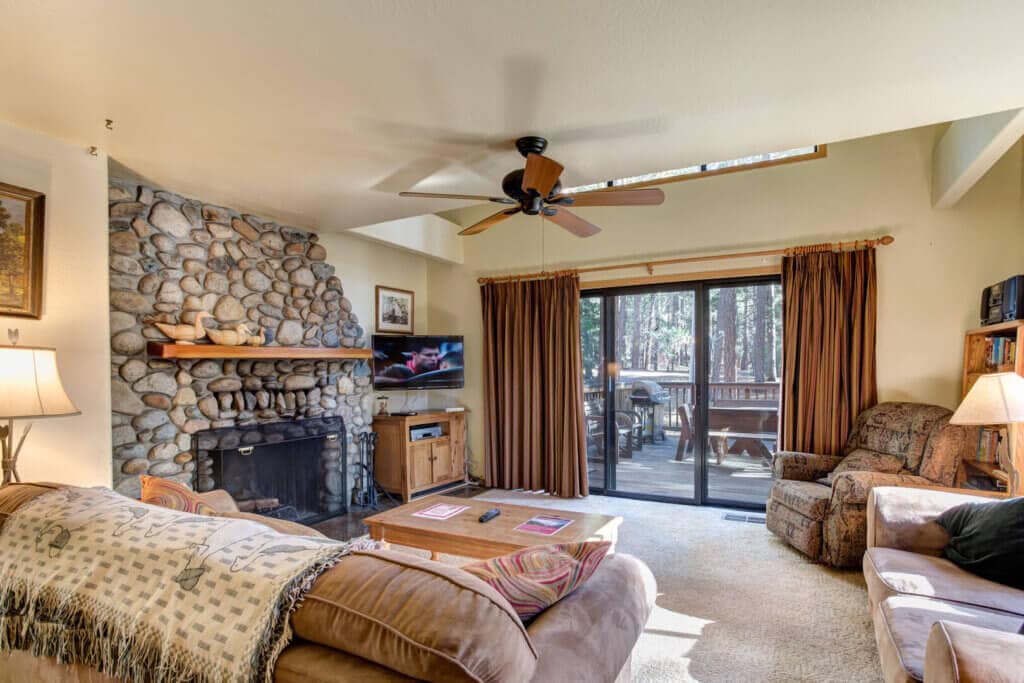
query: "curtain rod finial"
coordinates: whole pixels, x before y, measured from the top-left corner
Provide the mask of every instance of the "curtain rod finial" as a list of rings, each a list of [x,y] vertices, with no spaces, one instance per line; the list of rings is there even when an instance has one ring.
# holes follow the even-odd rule
[[[889,235],[885,235],[879,239],[879,243],[883,245],[888,245],[892,244],[895,240],[894,236]]]

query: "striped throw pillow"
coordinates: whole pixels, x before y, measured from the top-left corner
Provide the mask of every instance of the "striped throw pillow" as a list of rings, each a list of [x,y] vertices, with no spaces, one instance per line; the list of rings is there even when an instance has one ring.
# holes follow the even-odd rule
[[[531,547],[503,556],[466,565],[462,569],[476,576],[496,589],[513,607],[522,621],[526,623],[582,585],[594,573],[612,545],[608,541],[558,544]]]
[[[185,486],[175,481],[152,476],[141,475],[142,488],[141,497],[141,502],[174,510],[197,514],[212,515],[216,514],[216,510],[205,502],[198,494]]]

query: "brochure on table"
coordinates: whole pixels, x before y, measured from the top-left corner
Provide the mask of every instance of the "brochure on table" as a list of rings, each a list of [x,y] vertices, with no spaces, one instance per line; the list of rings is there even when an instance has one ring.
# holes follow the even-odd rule
[[[419,511],[412,514],[412,516],[423,518],[439,520],[446,520],[468,509],[468,505],[458,505],[443,503],[439,503]]]
[[[550,515],[538,515],[515,527],[516,531],[531,533],[547,536],[556,535],[559,531],[573,523],[573,520]]]

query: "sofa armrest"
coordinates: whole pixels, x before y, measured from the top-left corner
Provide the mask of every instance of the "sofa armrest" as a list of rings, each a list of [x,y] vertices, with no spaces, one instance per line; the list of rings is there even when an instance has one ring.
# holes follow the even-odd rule
[[[614,681],[626,665],[654,607],[657,592],[655,580],[649,568],[641,560],[629,555],[617,553],[606,558],[596,572],[578,589],[540,614],[528,627],[529,635],[540,656],[531,683],[550,683],[602,681]]]
[[[326,537],[323,533],[311,527],[284,519],[279,519],[255,513],[225,511],[227,512],[219,512],[214,515],[221,518],[238,519],[255,522],[264,525],[277,532],[289,535],[321,537]]]
[[[878,486],[872,489],[869,494],[866,511],[867,519],[867,546],[892,548],[938,556],[948,542],[948,533],[934,521],[941,513],[960,504],[990,499],[953,490],[927,486],[909,487]]]
[[[204,503],[213,508],[217,513],[230,513],[239,512],[239,509],[233,497],[224,489],[216,489],[203,493],[199,493],[198,497],[202,499]]]
[[[812,481],[825,476],[835,468],[842,459],[840,457],[792,451],[780,451],[775,454],[772,465],[774,478],[804,481]]]
[[[1024,683],[1024,635],[939,620],[932,626],[926,646],[924,669],[924,683],[978,683],[992,681],[1004,683]]]

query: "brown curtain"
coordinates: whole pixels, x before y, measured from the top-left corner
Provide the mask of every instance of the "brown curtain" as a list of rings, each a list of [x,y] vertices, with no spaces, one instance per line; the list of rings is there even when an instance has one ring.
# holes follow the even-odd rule
[[[543,279],[486,283],[481,288],[484,334],[486,486],[544,491],[564,497],[585,496],[588,490],[580,339],[579,280],[576,274],[560,274]]]
[[[782,395],[782,449],[833,455],[840,454],[857,414],[877,402],[875,350],[877,286],[874,248],[843,252],[819,251],[812,247],[798,250],[784,257],[782,270],[784,317],[783,339],[784,359]]]

